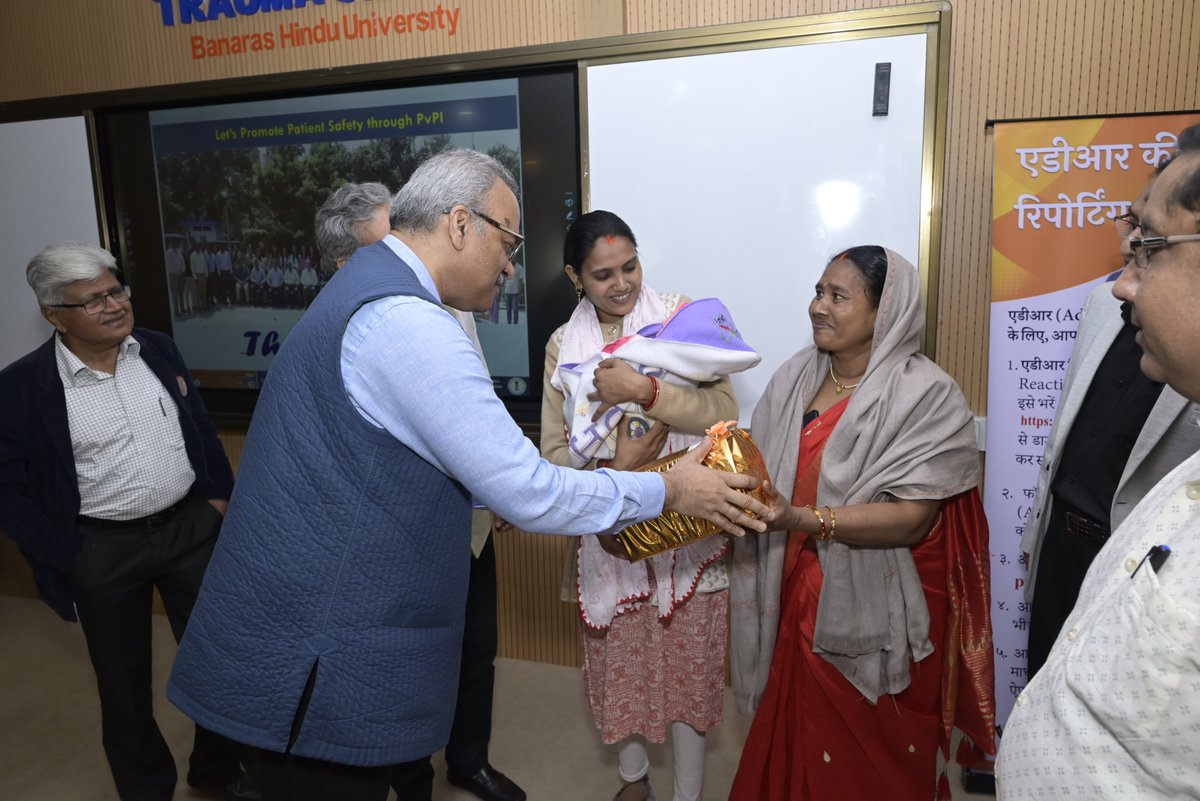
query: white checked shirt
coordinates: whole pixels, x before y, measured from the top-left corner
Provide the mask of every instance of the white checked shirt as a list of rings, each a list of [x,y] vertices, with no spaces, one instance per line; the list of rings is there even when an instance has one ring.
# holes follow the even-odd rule
[[[69,426],[81,501],[80,515],[121,521],[155,514],[186,496],[195,479],[180,428],[177,406],[165,387],[140,357],[140,345],[131,335],[121,343],[115,375],[90,369],[56,337],[57,364],[65,392]]]
[[[999,799],[1200,799],[1200,454],[1195,454],[1154,486],[1107,542],[1088,572],[1077,603],[1043,667],[1019,697],[1003,736],[997,768]],[[1157,576],[1147,562],[1137,567],[1149,549],[1161,543],[1173,549]]]

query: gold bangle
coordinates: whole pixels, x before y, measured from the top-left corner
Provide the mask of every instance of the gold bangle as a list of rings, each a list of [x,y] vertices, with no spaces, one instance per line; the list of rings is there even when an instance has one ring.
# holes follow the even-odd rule
[[[830,507],[826,505],[825,509],[830,518],[830,526],[827,538],[827,540],[832,540],[836,533],[836,516],[834,510]]]
[[[810,505],[805,508],[811,509],[819,523],[819,531],[814,534],[817,540],[822,541],[826,539],[825,533],[826,529],[824,518],[818,508],[814,505]]]

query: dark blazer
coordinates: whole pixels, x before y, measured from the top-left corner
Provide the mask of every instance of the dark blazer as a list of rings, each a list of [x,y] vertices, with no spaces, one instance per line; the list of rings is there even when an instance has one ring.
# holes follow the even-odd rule
[[[71,442],[64,388],[58,372],[54,335],[44,344],[0,371],[0,531],[14,539],[31,567],[40,597],[65,620],[76,620],[73,601],[64,576],[79,551],[81,539],[75,523],[81,504]],[[141,346],[140,356],[177,403],[182,434],[196,478],[192,491],[204,499],[229,499],[233,484],[232,471],[216,432],[176,345],[167,335],[136,327],[132,334]]]
[[[1068,370],[1038,476],[1036,493],[1021,541],[1021,550],[1031,556],[1025,588],[1025,601],[1032,602],[1035,596],[1035,579],[1050,515],[1051,488],[1071,428],[1099,366],[1124,324],[1120,311],[1121,302],[1112,295],[1112,283],[1105,281],[1092,290],[1084,306]],[[1111,528],[1115,531],[1141,499],[1165,476],[1200,448],[1200,404],[1190,402],[1168,386],[1164,386],[1139,434],[1122,474],[1110,509]]]

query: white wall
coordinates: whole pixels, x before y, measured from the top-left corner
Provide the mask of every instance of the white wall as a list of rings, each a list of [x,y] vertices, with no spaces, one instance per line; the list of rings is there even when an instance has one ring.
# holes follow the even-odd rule
[[[657,290],[723,299],[745,340],[763,356],[762,365],[732,378],[745,424],[770,377],[785,359],[812,341],[807,309],[816,282],[831,254],[860,243],[889,246],[917,265],[920,233],[927,35],[917,34],[589,66],[587,72],[587,166],[590,176],[590,210],[607,209],[627,220],[638,240],[646,283]],[[891,62],[890,114],[871,116],[876,62]]]
[[[25,281],[25,266],[44,245],[64,239],[100,244],[94,191],[84,122],[81,117],[0,124],[0,154],[4,189],[0,193],[0,238],[7,256],[0,270],[0,367],[8,364],[46,340],[52,330],[40,315],[35,297]]]

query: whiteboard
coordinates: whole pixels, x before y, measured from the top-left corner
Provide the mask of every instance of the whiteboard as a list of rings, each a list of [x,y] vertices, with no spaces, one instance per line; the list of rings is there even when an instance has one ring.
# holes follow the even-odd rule
[[[50,336],[52,328],[41,316],[36,299],[24,277],[28,261],[49,243],[66,239],[100,245],[97,213],[85,123],[82,116],[0,124],[0,153],[4,153],[5,167],[4,189],[0,193],[0,241],[4,242],[7,260],[0,281],[0,319],[4,320],[0,348],[0,369],[35,348]]]
[[[584,174],[589,183],[588,210],[608,209],[628,221],[638,241],[646,284],[661,292],[679,292],[693,298],[715,296],[724,300],[745,340],[764,357],[759,367],[732,378],[746,424],[766,384],[781,363],[812,340],[807,308],[816,281],[831,255],[852,245],[877,244],[890,247],[917,265],[921,240],[926,108],[932,101],[926,81],[928,34],[918,33],[586,66],[586,133]],[[891,63],[890,106],[888,116],[871,116],[877,62]]]

